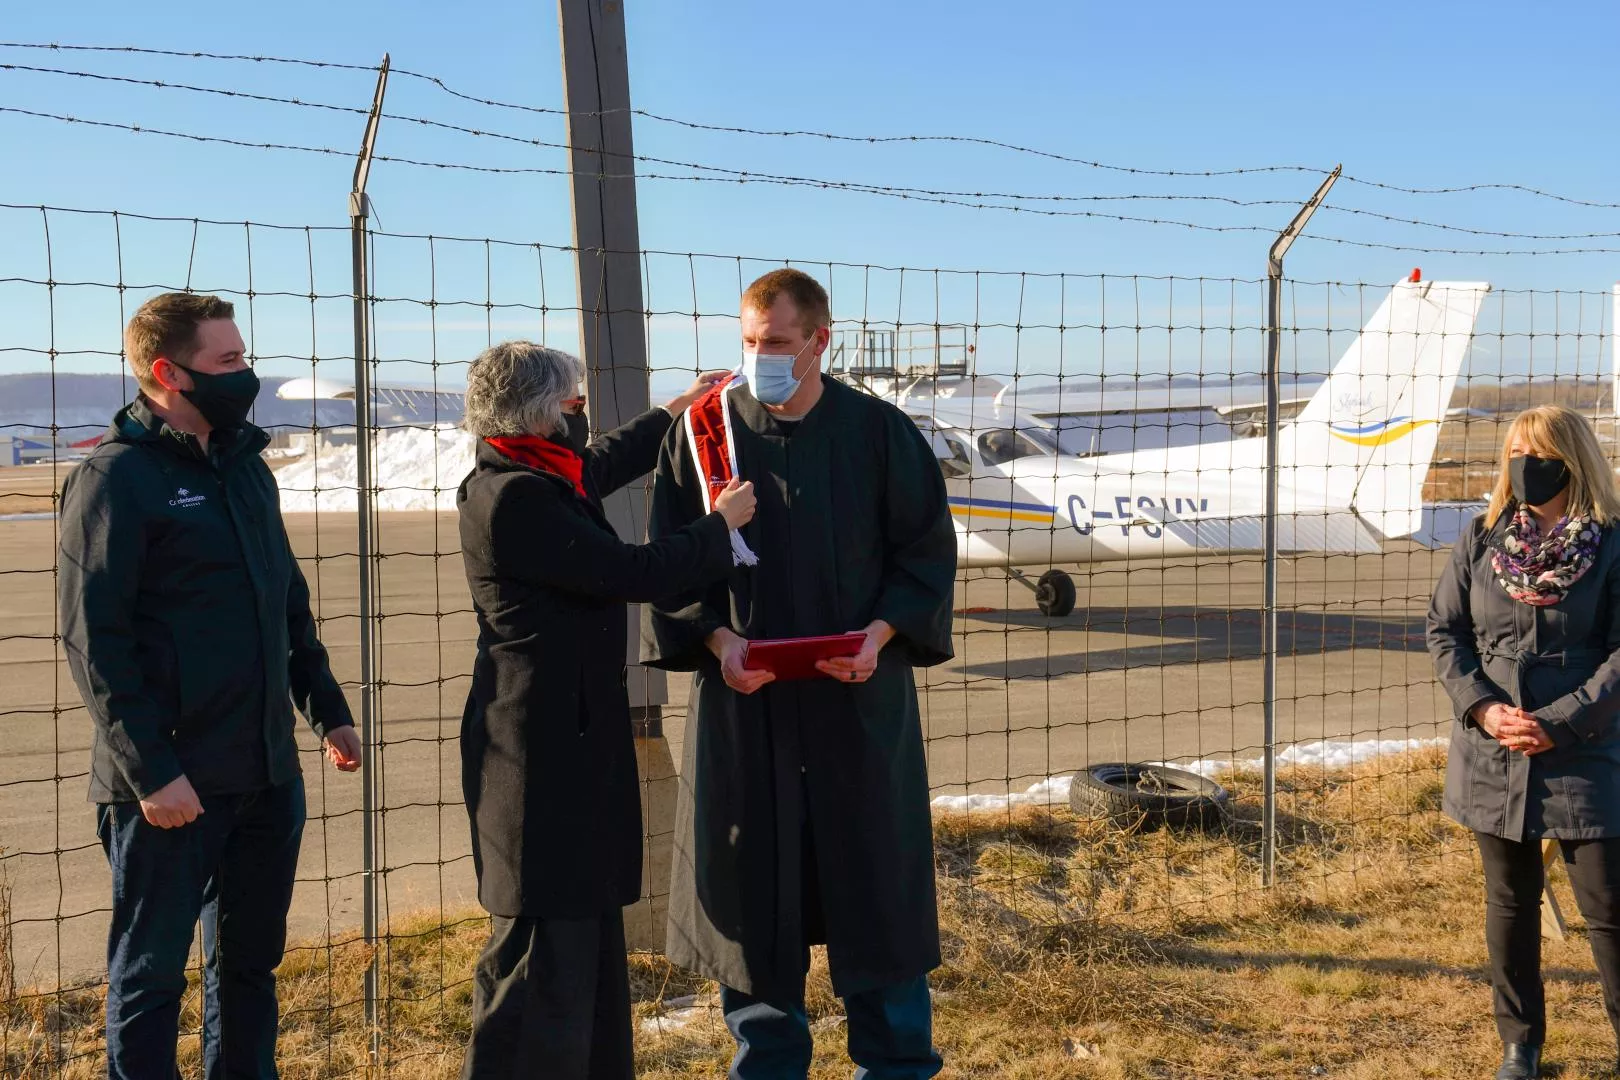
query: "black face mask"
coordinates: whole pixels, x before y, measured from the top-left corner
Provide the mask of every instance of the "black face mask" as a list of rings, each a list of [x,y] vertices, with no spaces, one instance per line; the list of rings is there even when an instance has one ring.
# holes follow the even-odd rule
[[[1559,459],[1543,458],[1532,455],[1512,456],[1509,461],[1509,479],[1514,496],[1520,503],[1530,506],[1542,506],[1556,498],[1568,486],[1571,476],[1566,462]]]
[[[212,428],[226,430],[242,426],[255,402],[260,388],[259,379],[251,368],[223,374],[203,373],[190,368],[181,368],[191,375],[194,388],[180,393],[195,406]]]
[[[565,432],[556,439],[579,455],[583,455],[587,447],[589,439],[589,427],[588,418],[583,414],[564,414]]]

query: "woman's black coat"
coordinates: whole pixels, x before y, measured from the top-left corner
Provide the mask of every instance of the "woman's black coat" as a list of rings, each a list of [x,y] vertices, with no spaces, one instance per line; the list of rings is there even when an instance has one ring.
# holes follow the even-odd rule
[[[1427,620],[1428,647],[1454,711],[1444,795],[1444,811],[1469,829],[1514,840],[1548,837],[1579,840],[1620,836],[1620,596],[1620,526],[1606,527],[1593,564],[1557,605],[1538,607],[1512,600],[1494,577],[1490,553],[1508,516],[1488,531],[1481,514],[1459,540],[1437,586]],[[1554,749],[1530,756],[1503,747],[1468,716],[1475,705],[1493,701],[1514,704],[1534,714],[1555,743]]]
[[[461,732],[462,773],[481,903],[494,915],[580,919],[635,902],[640,896],[643,830],[625,676],[628,602],[647,602],[722,578],[732,569],[732,554],[725,520],[717,512],[656,543],[639,546],[621,542],[602,512],[600,498],[652,470],[672,418],[656,409],[598,440],[584,454],[586,499],[581,499],[565,479],[518,464],[480,440],[474,469],[458,490],[463,560],[479,625],[478,650]]]

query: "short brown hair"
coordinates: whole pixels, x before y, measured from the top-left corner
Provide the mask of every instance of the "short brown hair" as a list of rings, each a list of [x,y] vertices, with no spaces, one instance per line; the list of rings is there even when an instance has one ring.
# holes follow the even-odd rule
[[[154,297],[143,303],[124,330],[124,346],[126,358],[139,384],[145,389],[153,389],[152,367],[156,358],[164,358],[181,365],[195,353],[198,325],[204,321],[234,318],[234,304],[213,295],[171,292]]]
[[[793,268],[783,268],[766,273],[748,286],[742,297],[742,307],[768,311],[780,296],[786,295],[799,311],[803,328],[810,331],[831,326],[830,302],[826,290],[812,276]]]

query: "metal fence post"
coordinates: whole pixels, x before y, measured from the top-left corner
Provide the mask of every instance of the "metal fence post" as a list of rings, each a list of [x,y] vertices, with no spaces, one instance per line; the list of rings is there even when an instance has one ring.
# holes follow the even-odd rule
[[[378,831],[376,827],[378,774],[376,717],[377,675],[374,574],[376,560],[372,466],[372,423],[374,416],[370,371],[368,219],[370,204],[365,191],[386,88],[390,61],[386,53],[381,62],[374,96],[356,166],[349,201],[352,248],[356,454],[359,648],[360,652],[362,767],[362,839],[363,937],[370,952],[364,984],[364,1008],[369,1040],[368,1075],[375,1074],[381,1065],[381,1042],[378,940]]]
[[[1262,849],[1262,882],[1266,888],[1276,883],[1277,838],[1276,833],[1276,669],[1278,646],[1277,599],[1279,481],[1278,468],[1279,432],[1282,274],[1284,256],[1343,171],[1339,164],[1273,242],[1268,257],[1266,329],[1264,559],[1262,631],[1264,724]]]

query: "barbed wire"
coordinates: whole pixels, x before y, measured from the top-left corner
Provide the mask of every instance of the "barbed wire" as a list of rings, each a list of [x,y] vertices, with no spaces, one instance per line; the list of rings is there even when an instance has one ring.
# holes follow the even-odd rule
[[[1120,165],[980,136],[915,134],[887,136],[842,133],[807,129],[768,129],[679,118],[639,108],[571,112],[565,109],[486,98],[452,88],[438,76],[391,66],[389,74],[429,83],[450,96],[478,105],[549,116],[595,117],[625,112],[656,122],[690,129],[771,138],[804,138],[864,145],[941,143],[981,146],[1126,175],[1204,179],[1274,173],[1324,174],[1324,168],[1300,164],[1275,164],[1217,169],[1169,169]],[[97,52],[304,66],[309,68],[377,72],[378,66],[254,54],[233,54],[123,46],[97,46],[54,43],[0,42],[0,49]],[[1448,195],[1495,191],[1514,192],[1586,208],[1620,210],[1620,202],[1585,199],[1517,183],[1488,182],[1432,187],[1407,186],[1345,174],[1340,177],[1343,182],[1396,193],[1415,195]],[[1556,239],[1550,236],[1529,238]]]
[[[642,156],[634,160],[712,171],[721,175],[677,175],[653,172],[613,174],[604,172],[533,166],[495,166],[412,158],[395,155],[375,155],[372,160],[425,168],[497,175],[589,176],[600,179],[639,179],[691,183],[758,184],[838,190],[925,203],[1057,218],[1079,218],[1179,228],[1210,233],[1276,234],[1276,226],[1255,224],[1224,225],[1090,210],[1069,210],[989,202],[968,193],[955,194],[915,188],[881,186],[854,182],[750,172]],[[337,148],[240,139],[80,117],[1,105],[1,113],[210,144],[348,158],[353,154]],[[1588,247],[1540,249],[1464,249],[1363,240],[1312,233],[1312,239],[1345,246],[1412,253],[1466,256],[1546,256],[1620,253],[1620,247]],[[1582,234],[1571,239],[1606,239],[1620,234]],[[1504,238],[1536,238],[1529,234],[1483,233]]]
[[[372,160],[422,167],[502,175],[543,175],[566,176],[584,175],[604,179],[647,179],[698,182],[757,183],[837,189],[981,209],[993,209],[1063,217],[1092,217],[1135,223],[1172,225],[1192,229],[1217,232],[1247,231],[1274,232],[1272,227],[1256,225],[1225,226],[1088,211],[1073,211],[967,202],[970,194],[944,192],[734,170],[638,155],[635,161],[706,170],[723,175],[705,176],[679,176],[656,173],[610,173],[538,166],[498,166],[430,160],[378,154]],[[336,148],[269,141],[258,141],[178,131],[153,126],[92,119],[12,106],[0,106],[0,112],[67,123],[250,149],[283,151],[350,158],[353,152]],[[565,144],[536,144],[568,149]]]
[[[993,199],[1022,202],[1081,203],[1124,202],[1205,202],[1244,208],[1298,205],[1293,199],[1243,199],[1222,195],[1171,193],[1130,193],[1082,195],[936,189],[780,175],[639,154],[634,161],[711,172],[739,179],[750,179],[802,186],[819,186],[876,194],[902,194],[957,199]],[[370,112],[365,108],[167,81],[0,62],[0,70],[49,74],[196,93],[364,116]],[[1400,217],[1362,208],[1327,203],[1322,209],[1392,223],[1491,238],[1559,242],[1620,239],[1620,231],[1552,234],[1489,230]],[[423,117],[384,112],[383,119],[539,148],[572,151],[573,145],[470,127]]]
[[[260,63],[355,71],[378,72],[379,66],[254,54],[231,54],[194,50],[177,50],[132,46],[112,46],[35,42],[0,42],[0,48],[23,50],[38,50],[68,52],[115,53],[195,59],[208,59],[230,61],[247,61]]]
[[[986,191],[958,191],[785,176],[640,154],[634,156],[635,161],[714,172],[731,176],[795,181],[861,189],[869,188],[909,193],[964,198],[994,198],[1012,201],[1055,202],[1158,201],[1207,201],[1242,207],[1295,205],[1291,200],[1271,199],[1246,200],[1216,195],[1135,193],[1092,195],[1040,194]],[[198,93],[237,99],[338,112],[353,115],[370,115],[366,108],[168,81],[0,62],[0,70],[49,74]],[[573,151],[571,144],[465,126],[429,118],[384,112],[382,118],[471,136],[506,141],[535,148]]]

